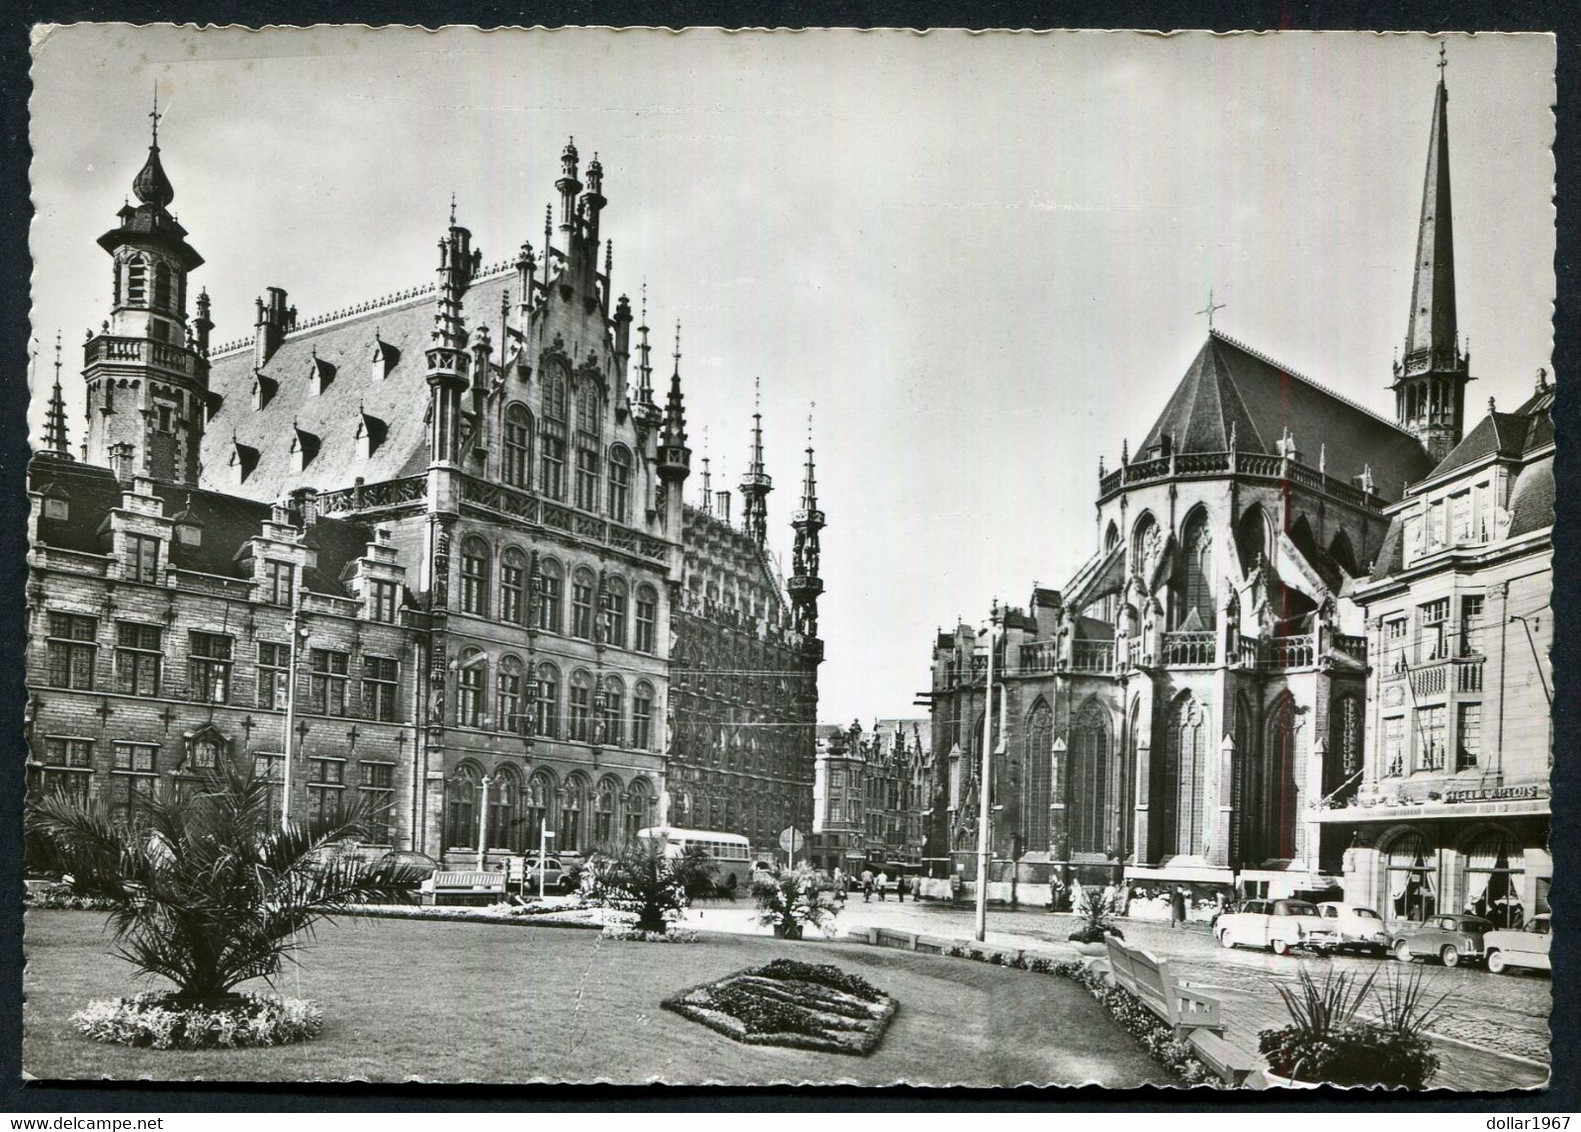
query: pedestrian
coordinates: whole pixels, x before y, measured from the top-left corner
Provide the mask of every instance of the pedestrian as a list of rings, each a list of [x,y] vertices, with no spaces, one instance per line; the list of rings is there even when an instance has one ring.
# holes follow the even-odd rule
[[[840,867],[836,866],[833,873],[833,883],[835,891],[835,899],[842,904],[846,901],[847,880],[845,875]]]
[[[908,879],[906,875],[902,873],[897,877],[897,901],[903,904],[908,885]]]
[[[880,902],[884,902],[886,889],[888,884],[887,872],[881,871],[876,879],[875,883],[879,896]]]
[[[1171,928],[1174,929],[1183,924],[1186,918],[1186,891],[1183,886],[1176,886],[1171,895]]]
[[[864,902],[870,902],[873,888],[874,878],[871,869],[864,868],[861,874],[861,883],[864,894]]]

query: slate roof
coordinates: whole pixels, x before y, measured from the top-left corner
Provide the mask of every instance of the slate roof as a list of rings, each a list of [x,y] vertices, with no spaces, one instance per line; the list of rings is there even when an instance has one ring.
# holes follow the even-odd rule
[[[1554,396],[1552,387],[1539,391],[1512,413],[1490,411],[1434,469],[1435,477],[1495,454],[1502,457],[1516,458],[1555,442],[1551,412]]]
[[[1510,504],[1511,520],[1509,535],[1513,537],[1553,526],[1555,517],[1555,489],[1553,469],[1553,459],[1551,455],[1537,461],[1523,469],[1512,492]]]
[[[279,384],[266,408],[253,408],[254,354],[250,346],[213,359],[209,388],[224,399],[206,425],[201,457],[206,478],[249,498],[273,501],[304,485],[329,490],[350,486],[357,475],[372,483],[420,473],[427,467],[426,413],[428,404],[425,349],[429,346],[436,300],[432,291],[289,334],[260,372]],[[502,293],[514,278],[514,272],[504,271],[473,281],[462,300],[468,328],[497,321]],[[385,427],[383,441],[368,459],[360,458],[357,433],[365,415]],[[303,471],[295,471],[291,445],[299,430],[318,439],[319,449]],[[256,467],[239,483],[231,462],[237,445],[257,451]],[[393,349],[398,357],[381,380],[372,380],[373,361],[380,342],[387,358]],[[323,392],[314,392],[325,363],[334,367],[333,379]]]
[[[171,546],[171,563],[179,568],[228,577],[243,577],[237,562],[238,553],[250,539],[257,536],[272,512],[269,504],[222,493],[158,483],[154,493],[164,500],[166,515],[173,518],[184,510],[203,530],[197,547],[174,541]],[[122,489],[109,469],[70,461],[42,457],[31,462],[28,471],[29,490],[64,489],[69,501],[69,518],[63,521],[40,517],[38,531],[41,545],[101,555],[108,552],[109,511],[120,506]],[[364,554],[373,534],[365,524],[321,517],[307,533],[304,542],[317,551],[318,567],[304,572],[303,584],[313,592],[337,596],[348,595],[340,579],[349,566]]]
[[[1323,450],[1327,474],[1350,483],[1370,465],[1376,492],[1388,500],[1400,497],[1406,484],[1421,479],[1431,471],[1431,461],[1418,441],[1398,426],[1216,332],[1212,331],[1134,456],[1141,459],[1168,434],[1176,453],[1228,451],[1233,427],[1237,451],[1276,455],[1278,442],[1288,428],[1306,465],[1316,467]]]

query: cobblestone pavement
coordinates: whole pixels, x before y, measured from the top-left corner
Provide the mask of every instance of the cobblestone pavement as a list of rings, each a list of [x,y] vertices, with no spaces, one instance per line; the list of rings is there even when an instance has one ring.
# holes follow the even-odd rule
[[[1452,969],[1416,964],[1426,975],[1432,997],[1448,993],[1443,1014],[1431,1030],[1443,1065],[1434,1085],[1462,1089],[1528,1088],[1543,1084],[1548,1077],[1551,982],[1547,977],[1528,974],[1495,976],[1475,966]],[[1356,955],[1276,957],[1269,952],[1219,949],[1203,924],[1172,930],[1167,923],[1121,920],[1128,941],[1166,959],[1194,984],[1218,994],[1224,1002],[1228,1038],[1247,1051],[1256,1051],[1258,1031],[1284,1024],[1288,1018],[1277,986],[1295,987],[1302,964],[1320,975],[1329,970],[1349,970],[1364,976],[1384,965],[1400,968],[1396,961]],[[974,926],[972,908],[932,902],[902,904],[849,902],[839,919],[842,933],[875,925],[969,940]],[[988,942],[1014,946],[1062,944],[1078,922],[1072,916],[990,908]]]

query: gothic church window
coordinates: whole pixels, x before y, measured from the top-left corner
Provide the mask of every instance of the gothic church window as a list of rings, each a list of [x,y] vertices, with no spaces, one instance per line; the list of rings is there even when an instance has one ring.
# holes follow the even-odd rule
[[[1285,692],[1277,701],[1269,717],[1267,753],[1267,811],[1269,828],[1268,856],[1289,861],[1297,855],[1298,786],[1297,727],[1294,700]]]
[[[1024,783],[1021,810],[1021,840],[1024,850],[1039,851],[1047,849],[1049,829],[1048,819],[1052,788],[1052,712],[1047,703],[1040,699],[1030,715],[1026,727],[1026,740],[1024,756]]]
[[[1103,854],[1108,844],[1109,781],[1111,770],[1111,741],[1108,714],[1096,700],[1089,700],[1077,714],[1072,730],[1070,749],[1070,778],[1071,852]]]
[[[1213,629],[1215,620],[1215,597],[1212,536],[1206,513],[1199,511],[1188,520],[1182,540],[1183,550],[1180,623],[1204,630]]]

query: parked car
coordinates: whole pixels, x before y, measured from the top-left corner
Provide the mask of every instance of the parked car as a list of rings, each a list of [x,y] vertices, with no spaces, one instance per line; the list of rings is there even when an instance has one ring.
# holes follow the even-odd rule
[[[1482,960],[1484,952],[1484,935],[1494,930],[1491,922],[1480,917],[1467,915],[1440,915],[1396,933],[1391,948],[1397,959],[1408,962],[1416,958],[1437,958],[1447,967],[1457,967],[1461,962]]]
[[[1380,915],[1373,908],[1336,901],[1324,901],[1317,904],[1320,913],[1324,919],[1331,922],[1337,929],[1340,948],[1355,948],[1387,954],[1390,942],[1388,932]]]
[[[576,886],[572,871],[557,858],[551,857],[544,858],[542,869],[537,857],[528,857],[523,862],[522,881],[523,891],[530,895],[536,894],[540,886],[540,872],[543,876],[542,888],[546,891],[565,893],[573,892]]]
[[[1234,911],[1221,914],[1214,929],[1219,944],[1228,950],[1237,946],[1270,947],[1277,954],[1284,955],[1294,946],[1331,950],[1339,944],[1339,933],[1334,920],[1324,918],[1316,906],[1306,901],[1287,899],[1255,899],[1244,902]]]
[[[1522,929],[1496,930],[1485,933],[1482,941],[1488,970],[1494,974],[1502,973],[1511,968],[1526,968],[1551,972],[1550,956],[1551,934],[1550,915],[1545,913],[1537,915]]]

